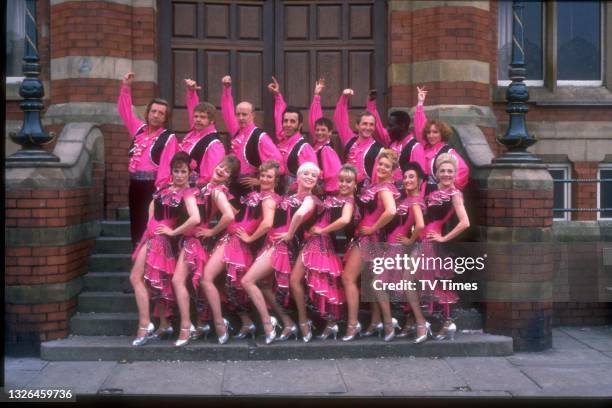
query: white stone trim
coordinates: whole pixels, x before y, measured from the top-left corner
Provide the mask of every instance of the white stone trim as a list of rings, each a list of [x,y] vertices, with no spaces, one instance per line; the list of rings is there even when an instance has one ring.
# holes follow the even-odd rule
[[[487,11],[490,11],[490,5],[488,0],[465,1],[449,0],[442,1],[440,0],[427,1],[421,0],[417,1],[399,0],[391,0],[389,3],[389,10],[394,11],[412,11],[420,9],[439,7],[472,7]]]
[[[152,8],[157,11],[157,4],[156,0],[50,0],[51,6],[57,5],[70,2],[90,2],[94,1],[99,2],[107,2],[119,4],[128,6],[137,7],[145,7]]]
[[[402,85],[419,84],[429,82],[441,82],[464,81],[483,83],[488,85],[490,82],[490,63],[476,60],[462,60],[440,59],[439,60],[417,61],[419,62],[400,64],[402,63],[390,64],[388,75],[390,85]]]
[[[67,56],[65,57],[55,58],[51,59],[51,80],[57,80],[83,78],[96,78],[121,80],[124,74],[131,71],[135,73],[137,81],[152,82],[157,83],[157,62],[150,60],[133,60],[125,58],[90,56]]]

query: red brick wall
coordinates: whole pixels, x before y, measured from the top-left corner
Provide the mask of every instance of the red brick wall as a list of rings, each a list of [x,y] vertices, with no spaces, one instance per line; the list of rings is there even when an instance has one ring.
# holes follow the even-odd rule
[[[571,194],[572,198],[572,206],[576,208],[594,208],[598,207],[597,196],[597,184],[593,183],[579,183],[572,185],[572,190]],[[598,172],[598,163],[594,162],[575,162],[572,167],[572,178],[585,179],[596,179]],[[577,212],[572,214],[572,220],[597,220],[597,212]]]
[[[552,216],[553,200],[552,191],[522,190],[483,190],[475,192],[476,204],[477,224],[492,227],[548,227],[552,226]]]
[[[609,324],[612,320],[612,303],[596,302],[554,302],[553,326],[575,326],[604,325]]]
[[[72,299],[66,301],[54,303],[31,305],[22,305],[6,304],[6,322],[10,328],[7,334],[7,341],[11,344],[16,344],[23,341],[27,341],[31,339],[33,333],[38,333],[38,340],[43,341],[48,341],[67,337],[69,334],[69,321],[71,316],[75,313],[77,304],[76,299]]]

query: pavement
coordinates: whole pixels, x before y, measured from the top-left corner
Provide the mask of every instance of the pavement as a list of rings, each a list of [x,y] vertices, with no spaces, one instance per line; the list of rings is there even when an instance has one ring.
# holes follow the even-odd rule
[[[455,357],[429,358],[408,356],[397,358],[251,361],[56,361],[50,362],[35,358],[5,358],[5,389],[41,389],[58,388],[69,389],[78,396],[110,395],[169,396],[181,395],[219,397],[223,396],[348,397],[466,397],[470,398],[555,397],[595,397],[609,399],[612,395],[612,325],[591,327],[561,327],[553,329],[553,349],[543,352],[517,353],[502,357]]]

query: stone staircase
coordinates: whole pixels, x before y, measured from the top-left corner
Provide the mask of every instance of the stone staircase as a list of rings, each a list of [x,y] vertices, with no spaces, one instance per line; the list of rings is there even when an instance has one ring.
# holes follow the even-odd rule
[[[315,340],[308,344],[294,340],[265,346],[261,332],[255,340],[232,340],[226,345],[217,345],[216,336],[211,335],[208,341],[199,340],[181,348],[175,348],[170,340],[149,343],[142,347],[132,347],[131,343],[137,324],[136,306],[133,293],[123,293],[129,286],[129,271],[131,267],[131,244],[127,211],[122,210],[118,221],[101,221],[101,235],[97,238],[94,252],[90,257],[88,273],[85,277],[84,291],[79,295],[77,313],[71,318],[71,335],[65,339],[41,343],[41,358],[48,360],[94,361],[99,360],[119,361],[156,360],[258,360],[280,359],[361,358],[387,356],[496,356],[513,354],[512,339],[504,336],[495,336],[482,333],[482,318],[475,309],[461,309],[457,311],[457,325],[466,332],[457,333],[454,341],[429,341],[417,346],[404,339],[397,339],[393,342],[385,343],[379,338],[363,338],[347,343],[330,340],[323,342]],[[360,321],[366,322],[368,316],[364,314]],[[240,324],[235,320],[234,327]]]

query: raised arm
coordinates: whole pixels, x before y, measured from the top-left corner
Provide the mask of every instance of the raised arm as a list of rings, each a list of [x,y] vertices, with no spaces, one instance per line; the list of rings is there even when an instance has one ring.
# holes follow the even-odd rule
[[[366,106],[366,110],[370,112],[374,115],[375,119],[376,127],[376,131],[374,135],[377,141],[386,147],[390,147],[391,140],[389,135],[381,119],[377,110],[376,99],[377,95],[376,90],[370,90]]]
[[[189,125],[190,129],[193,128],[193,113],[195,108],[199,103],[199,99],[197,91],[201,89],[194,80],[188,78],[184,80],[187,89],[186,96],[186,104],[188,112],[189,121]]]
[[[277,139],[281,141],[285,139],[283,131],[282,122],[283,118],[282,117],[283,113],[287,106],[287,105],[280,90],[280,86],[276,78],[272,75],[272,81],[267,87],[270,92],[274,95],[274,114],[275,132]]]
[[[234,136],[238,132],[239,128],[238,122],[235,116],[235,109],[234,100],[232,95],[231,80],[231,76],[226,76],[222,78],[223,89],[221,99],[221,109],[223,118],[226,125],[227,130],[230,134],[230,138]]]
[[[423,136],[423,132],[427,119],[424,109],[424,103],[426,98],[427,92],[424,87],[421,88],[417,87],[418,95],[418,100],[414,115],[413,125],[414,127],[414,134],[418,141],[425,147],[425,141]]]
[[[137,130],[145,123],[135,115],[133,111],[132,104],[131,87],[135,74],[130,72],[125,74],[123,78],[118,100],[118,112],[131,137],[134,137]]]
[[[351,128],[350,123],[348,105],[349,99],[352,94],[353,96],[353,90],[349,89],[345,89],[339,99],[336,106],[334,114],[334,122],[339,136],[344,148],[353,136],[354,138],[354,134]]]
[[[321,78],[317,81],[316,81],[313,99],[310,107],[309,114],[309,131],[311,144],[315,145],[314,144],[315,138],[314,139],[315,126],[316,128],[315,122],[319,119],[323,117],[320,94],[323,90],[325,86],[325,79]]]

